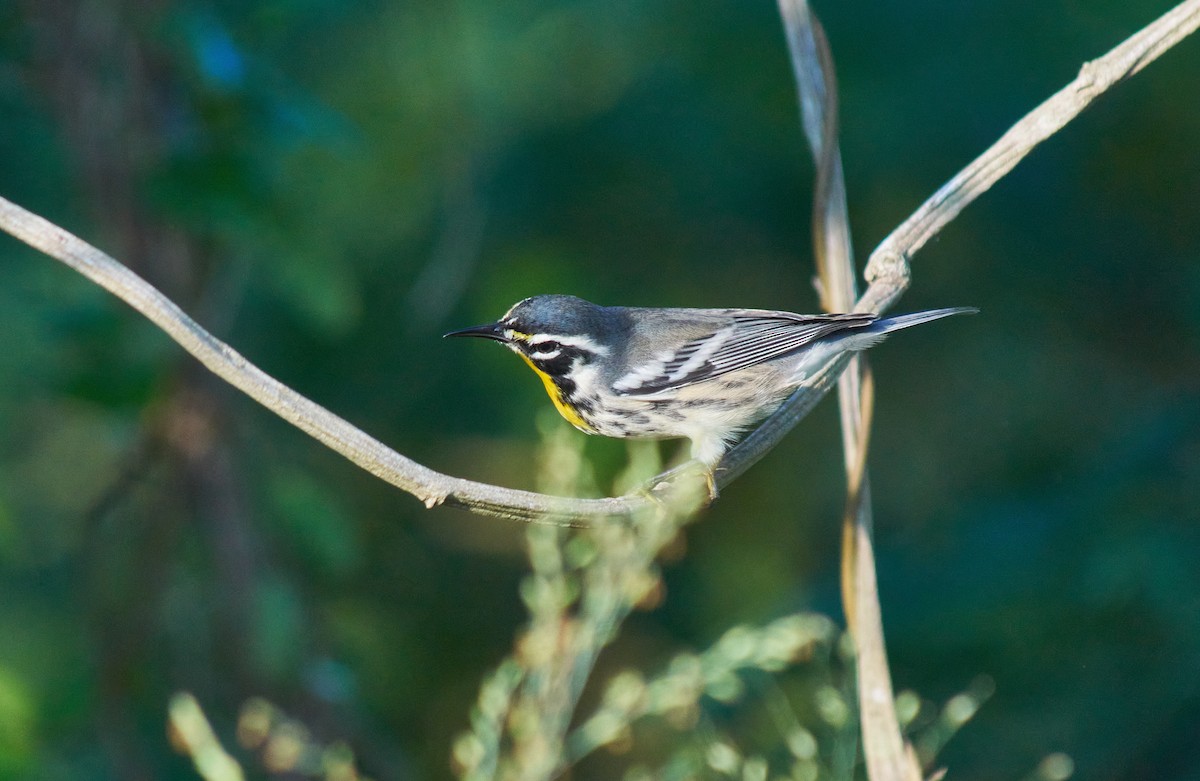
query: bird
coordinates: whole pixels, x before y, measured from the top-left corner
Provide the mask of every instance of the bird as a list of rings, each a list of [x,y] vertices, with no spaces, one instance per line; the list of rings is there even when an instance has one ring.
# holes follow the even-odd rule
[[[716,497],[714,473],[726,452],[750,426],[770,415],[797,389],[841,354],[866,350],[894,331],[954,315],[978,312],[973,306],[935,309],[884,318],[874,313],[802,314],[769,310],[601,306],[571,295],[551,294],[525,298],[511,307],[498,321],[446,333],[444,337],[473,337],[499,341],[521,357],[541,380],[557,411],[574,427],[586,433],[618,438],[689,439],[691,458],[703,468],[711,499]]]

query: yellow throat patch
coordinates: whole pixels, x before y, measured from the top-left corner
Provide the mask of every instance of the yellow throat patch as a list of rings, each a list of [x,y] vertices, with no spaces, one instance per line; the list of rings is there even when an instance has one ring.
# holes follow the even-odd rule
[[[596,432],[579,414],[575,409],[568,404],[550,376],[538,368],[525,354],[517,352],[542,381],[547,392],[555,407],[565,420],[578,429],[590,434]]]

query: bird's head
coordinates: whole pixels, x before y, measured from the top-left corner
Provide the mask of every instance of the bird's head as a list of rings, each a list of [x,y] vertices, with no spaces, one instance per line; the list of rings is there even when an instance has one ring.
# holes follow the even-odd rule
[[[496,322],[446,333],[445,337],[478,337],[502,342],[523,357],[539,373],[554,378],[566,377],[578,366],[589,363],[612,352],[615,335],[620,327],[622,318],[612,310],[569,295],[541,295],[521,300]]]

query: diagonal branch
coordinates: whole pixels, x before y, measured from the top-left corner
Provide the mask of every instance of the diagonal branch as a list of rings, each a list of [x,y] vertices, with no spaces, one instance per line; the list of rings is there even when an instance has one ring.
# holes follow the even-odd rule
[[[1076,78],[1016,123],[987,150],[941,187],[872,252],[864,275],[871,286],[857,304],[858,311],[883,312],[897,300],[910,283],[909,259],[968,205],[1002,178],[1039,144],[1056,133],[1111,87],[1138,72],[1200,27],[1200,0],[1188,0],[1178,5],[1101,57],[1084,64]]]
[[[910,277],[909,259],[961,212],[970,203],[998,181],[1040,143],[1054,134],[1109,88],[1136,73],[1200,27],[1200,0],[1186,0],[1103,56],[1084,65],[1076,79],[1025,116],[984,153],[935,192],[924,204],[898,227],[872,252],[864,275],[870,286],[854,305],[854,310],[883,313],[907,290]],[[755,442],[757,450],[770,450],[820,397],[797,393],[742,444]],[[781,10],[787,15],[789,6],[800,0],[780,0]],[[806,119],[806,132],[813,133]],[[845,367],[832,371],[835,376]]]

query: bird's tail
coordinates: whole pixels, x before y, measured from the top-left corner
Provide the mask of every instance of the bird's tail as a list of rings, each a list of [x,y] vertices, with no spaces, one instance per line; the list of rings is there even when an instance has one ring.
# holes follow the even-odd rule
[[[979,310],[973,307],[958,307],[929,310],[879,319],[866,328],[858,329],[848,329],[840,334],[839,348],[843,350],[858,351],[865,350],[881,342],[892,332],[953,315],[977,313]]]
[[[879,319],[864,327],[848,327],[832,336],[812,343],[808,349],[800,351],[790,370],[789,383],[793,385],[800,384],[812,378],[832,359],[845,352],[863,351],[883,341],[891,332],[953,315],[978,313],[975,307],[957,307],[930,310]]]
[[[869,329],[882,335],[902,329],[950,316],[961,314],[974,314],[980,311],[974,307],[956,307],[929,310],[879,319]]]

